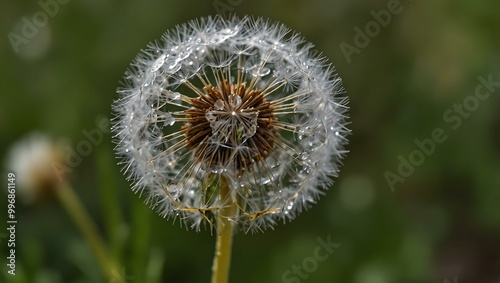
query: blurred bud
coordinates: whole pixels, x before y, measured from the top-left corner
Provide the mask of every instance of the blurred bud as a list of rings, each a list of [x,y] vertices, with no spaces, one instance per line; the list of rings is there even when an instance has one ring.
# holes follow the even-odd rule
[[[7,155],[7,170],[16,174],[17,180],[17,191],[25,203],[29,204],[40,198],[52,192],[55,187],[60,183],[61,178],[54,169],[54,164],[60,166],[64,166],[64,157],[63,144],[60,142],[55,142],[45,135],[38,133],[33,133],[14,144],[10,149]]]

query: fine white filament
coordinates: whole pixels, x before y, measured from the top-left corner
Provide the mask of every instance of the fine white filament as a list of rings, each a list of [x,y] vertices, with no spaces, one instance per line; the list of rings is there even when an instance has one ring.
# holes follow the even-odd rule
[[[164,217],[179,219],[182,224],[198,230],[202,223],[211,224],[225,203],[216,192],[221,176],[225,179],[238,206],[238,214],[229,219],[246,232],[273,228],[277,221],[291,220],[316,201],[333,183],[332,177],[337,176],[347,141],[347,103],[341,81],[326,58],[313,50],[313,45],[282,24],[248,17],[227,19],[217,16],[195,20],[179,26],[163,35],[160,41],[151,43],[135,59],[126,73],[123,86],[118,90],[119,98],[113,104],[115,116],[113,129],[117,145],[115,149],[125,174],[133,183],[133,191],[146,195],[146,201]],[[213,104],[197,117],[187,113],[194,108],[194,99],[206,99],[208,87],[222,93],[224,84],[229,89],[225,99],[213,99]],[[262,111],[257,107],[245,107],[253,89],[257,92],[272,112],[264,130]],[[210,126],[198,129],[204,138],[186,135],[185,128],[190,127],[195,132],[191,122],[197,119]],[[216,163],[214,155],[223,151],[226,157],[219,157]],[[240,93],[235,90],[238,86],[244,86]],[[199,142],[194,145],[189,142],[198,138]]]

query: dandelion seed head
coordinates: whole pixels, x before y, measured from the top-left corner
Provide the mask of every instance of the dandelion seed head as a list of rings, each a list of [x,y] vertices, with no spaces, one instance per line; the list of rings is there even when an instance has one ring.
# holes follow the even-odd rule
[[[218,188],[223,178],[230,188],[232,197],[237,201],[238,213],[231,220],[245,231],[258,231],[271,228],[280,221],[291,220],[318,200],[338,174],[340,161],[346,153],[344,146],[347,142],[347,103],[340,79],[327,59],[313,50],[313,45],[283,25],[259,18],[255,19],[249,17],[225,19],[218,16],[198,19],[179,26],[163,35],[160,41],[151,43],[135,59],[126,73],[123,85],[118,91],[119,97],[113,104],[115,116],[113,129],[117,145],[115,149],[124,173],[133,184],[134,191],[145,195],[146,201],[164,217],[179,220],[182,225],[198,230],[205,223],[211,224],[226,201],[219,196]]]

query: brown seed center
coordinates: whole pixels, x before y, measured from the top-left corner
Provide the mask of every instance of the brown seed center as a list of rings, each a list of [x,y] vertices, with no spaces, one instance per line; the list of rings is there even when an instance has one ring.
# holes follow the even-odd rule
[[[190,100],[191,108],[184,111],[188,121],[181,129],[186,138],[187,148],[193,150],[195,158],[210,170],[214,171],[225,169],[235,170],[239,173],[250,170],[255,162],[265,159],[272,151],[278,134],[275,125],[277,119],[274,114],[272,105],[264,96],[260,90],[247,89],[245,83],[234,85],[224,81],[217,87],[210,85],[204,87],[204,94]]]

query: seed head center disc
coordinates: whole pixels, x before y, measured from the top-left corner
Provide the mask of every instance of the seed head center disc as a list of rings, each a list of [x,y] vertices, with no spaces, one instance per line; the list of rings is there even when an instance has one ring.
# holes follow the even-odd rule
[[[277,119],[274,114],[273,107],[260,90],[252,89],[247,89],[245,82],[238,85],[230,84],[225,80],[216,87],[210,85],[204,86],[204,94],[190,100],[191,108],[184,111],[188,121],[181,129],[187,141],[187,149],[193,149],[194,155],[208,170],[230,169],[239,172],[251,170],[254,162],[259,161],[267,157],[272,151],[278,134],[275,125]]]

